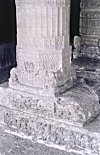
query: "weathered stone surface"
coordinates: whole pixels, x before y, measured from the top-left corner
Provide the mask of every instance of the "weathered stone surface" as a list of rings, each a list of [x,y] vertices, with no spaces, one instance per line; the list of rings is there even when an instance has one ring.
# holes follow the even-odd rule
[[[81,42],[81,46],[80,50],[75,50],[74,53],[76,53],[77,57],[83,57],[95,59],[100,59],[100,14],[99,16],[100,12],[100,8],[99,10],[100,5],[100,1],[98,0],[88,0],[90,1],[86,0],[81,0],[81,5],[80,22],[80,28]]]
[[[98,42],[100,38],[100,30],[99,32],[100,26],[100,14],[99,16],[100,12],[100,1],[98,0],[88,0],[90,1],[86,0],[85,1],[83,0],[81,2],[81,11],[80,26],[80,31],[82,38],[83,43],[84,43],[91,46],[96,46],[96,47],[98,46]]]
[[[0,155],[52,155],[50,154],[55,155],[81,155],[76,153],[70,152],[70,153],[63,150],[59,150],[58,148],[54,148],[43,145],[44,144],[35,143],[29,139],[23,139],[23,137],[19,137],[16,135],[12,135],[9,133],[4,132],[3,128],[0,128]]]
[[[34,142],[36,142],[44,144],[50,147],[54,147],[65,151],[71,152],[83,155],[99,155],[100,153],[100,132],[99,128],[100,124],[100,120],[98,119],[97,118],[96,122],[97,123],[93,122],[89,125],[83,128],[72,126],[65,123],[50,119],[43,118],[35,115],[30,115],[29,113],[25,113],[20,111],[9,108],[9,109],[2,106],[0,106],[1,113],[3,113],[5,117],[3,118],[4,120],[4,122],[0,122],[4,128],[5,132],[10,134],[15,135],[28,140],[29,139],[33,141]],[[95,126],[94,128],[92,127]],[[97,133],[96,131],[97,129]]]
[[[19,83],[28,87],[32,87],[35,95],[35,92],[43,94],[47,94],[47,92],[49,97],[54,95],[55,87],[60,85],[64,85],[66,81],[70,78],[70,71],[71,49],[69,41],[69,29],[70,21],[69,23],[70,17],[70,0],[45,0],[41,1],[41,0],[28,1],[24,0],[22,1],[16,0],[17,20],[17,62],[16,75]],[[10,87],[14,88],[15,86],[10,81]],[[11,80],[13,80],[12,77],[14,75],[11,75]]]
[[[53,118],[61,119],[75,124],[83,124],[94,117],[99,111],[99,99],[95,92],[90,88],[86,86],[78,86],[74,89],[72,85],[77,85],[76,74],[74,70],[71,65],[70,59],[71,53],[71,49],[69,43],[69,33],[70,5],[70,1],[66,0],[67,1],[41,1],[41,3],[38,1],[34,1],[35,5],[33,7],[33,1],[30,0],[30,2],[16,0],[18,33],[17,58],[18,65],[17,68],[13,68],[11,72],[11,76],[9,80],[9,84],[10,88],[19,90],[23,92],[27,92],[27,94],[21,93],[20,92],[18,97],[15,95],[17,91],[13,93],[10,89],[9,92],[11,93],[6,95],[12,97],[11,101],[8,101],[8,105],[12,104],[12,105],[16,103],[17,99],[19,103],[19,108],[24,103],[30,104],[33,102],[35,105],[34,110],[36,114],[38,109],[39,114]],[[58,96],[70,89],[72,90],[64,96]],[[87,101],[84,97],[85,102],[80,100],[83,96],[87,98]],[[94,99],[89,103],[91,96],[94,96]],[[33,94],[33,97],[31,99],[29,93]],[[44,112],[39,109],[43,108]],[[84,96],[82,91],[85,91]],[[57,97],[54,97],[56,93]],[[32,37],[27,37],[30,35]],[[79,88],[79,90],[74,90]],[[32,110],[32,107],[29,108]],[[25,26],[22,25],[25,24]],[[23,32],[26,31],[26,33]]]
[[[64,93],[58,97],[51,97],[38,95],[34,95],[28,92],[23,92],[18,90],[2,88],[0,90],[2,92],[1,99],[0,101],[1,105],[18,110],[20,110],[24,112],[36,115],[38,115],[45,118],[51,118],[52,120],[56,120],[55,119],[61,122],[63,121],[63,122],[79,126],[82,126],[87,122],[92,119],[100,112],[99,101],[99,97],[91,87],[84,85],[86,84],[77,83],[74,87]]]
[[[0,91],[1,92],[0,103],[1,112],[0,117],[1,124],[5,127],[6,131],[19,136],[23,136],[27,138],[30,138],[34,141],[45,144],[49,146],[57,147],[66,151],[73,152],[71,151],[78,152],[79,154],[90,155],[100,155],[100,134],[96,133],[86,130],[83,126],[96,116],[100,111],[99,98],[94,89],[86,84],[83,80],[77,81],[75,72],[74,67],[72,69],[70,58],[71,60],[71,49],[69,44],[70,6],[70,0],[42,0],[28,0],[30,1],[22,0],[16,0],[17,18],[17,29],[18,27],[17,36],[18,40],[17,49],[17,67],[11,70],[11,76],[9,80],[9,88],[1,88]]]
[[[100,1],[96,0],[95,1],[91,0],[81,0],[81,5],[80,22],[80,34],[81,36],[80,47],[77,49],[74,44],[73,56],[74,60],[73,61],[73,65],[76,69],[76,74],[77,78],[79,78],[83,79],[85,83],[89,86],[98,94],[99,98],[100,98],[100,60],[100,49],[99,45],[100,41],[100,30],[99,32],[100,26],[99,22],[100,16],[99,17],[100,11]]]

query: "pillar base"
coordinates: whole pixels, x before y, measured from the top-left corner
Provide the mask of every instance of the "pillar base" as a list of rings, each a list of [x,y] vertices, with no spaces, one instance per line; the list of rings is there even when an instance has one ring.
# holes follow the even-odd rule
[[[1,109],[0,118],[0,124],[5,127],[5,131],[23,138],[30,139],[39,143],[42,143],[51,147],[56,147],[56,148],[70,152],[85,153],[88,155],[92,154],[93,155],[99,155],[100,153],[100,133],[97,133],[91,132],[85,129],[85,128],[89,126],[84,125],[87,123],[96,116],[99,112],[99,101],[98,96],[94,93],[92,89],[89,89],[89,87],[85,85],[82,85],[78,86],[78,85],[73,88],[64,94],[58,97],[46,97],[23,92],[9,88],[0,88],[1,95],[0,100],[0,111]]]
[[[2,90],[0,90],[2,94],[1,97],[1,104],[4,106],[15,109],[16,110],[22,111],[31,115],[33,114],[41,117],[49,119],[56,120],[60,122],[68,123],[77,126],[82,126],[86,123],[93,119],[100,111],[99,98],[97,94],[96,94],[94,90],[85,84],[81,84],[79,83],[72,87],[70,90],[63,94],[57,97],[37,95],[33,93],[29,93],[24,90],[23,91],[10,88],[4,89],[6,88],[2,88]]]

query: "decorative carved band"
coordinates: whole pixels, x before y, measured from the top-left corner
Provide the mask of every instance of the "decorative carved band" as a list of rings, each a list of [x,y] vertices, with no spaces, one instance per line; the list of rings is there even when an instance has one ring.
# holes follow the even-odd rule
[[[98,0],[82,0],[81,5],[82,9],[96,9],[100,8],[100,1]]]
[[[99,11],[89,12],[82,11],[80,15],[80,17],[88,19],[86,18],[99,19],[100,19],[100,12]]]
[[[64,148],[64,150],[69,151],[73,151],[79,153],[81,152],[82,154],[91,155],[99,155],[100,153],[100,139],[98,135],[98,137],[93,135],[92,133],[87,133],[86,131],[75,129],[68,125],[68,126],[63,125],[63,126],[57,122],[56,121],[54,122],[50,120],[43,119],[35,116],[33,117],[29,117],[29,116],[22,113],[14,112],[10,110],[6,111],[5,112],[4,117],[4,121],[6,125],[6,129],[10,130],[11,131],[19,133],[23,133],[28,136],[30,136],[32,137],[34,141],[41,141],[45,143],[46,144],[56,145],[60,148]]]
[[[35,5],[37,5],[42,6],[40,5],[45,6],[51,6],[64,7],[70,3],[70,0],[27,0],[29,1],[25,0],[18,0],[20,1],[16,0],[17,4],[18,2],[20,7],[20,4],[25,5],[25,4],[29,4],[30,6],[31,1],[35,7]]]
[[[15,109],[17,110],[21,110],[25,112],[27,111],[29,113],[33,114],[37,114],[41,116],[44,116],[48,118],[49,117],[61,120],[65,120],[69,122],[73,121],[74,124],[74,120],[77,125],[79,123],[79,119],[81,123],[79,124],[82,125],[80,124],[86,120],[85,116],[82,112],[81,108],[77,105],[72,105],[70,104],[66,106],[66,108],[65,109],[65,105],[67,101],[62,98],[52,99],[54,98],[50,99],[50,98],[48,99],[44,97],[41,99],[38,97],[26,97],[22,95],[18,94],[17,94],[15,98],[15,95],[11,95],[11,94],[12,93],[8,94],[8,97],[9,105],[12,104],[11,106]]]
[[[87,27],[86,28],[90,27],[91,29],[91,27],[96,28],[100,28],[100,21],[95,19],[90,18],[89,20],[88,18],[86,19],[82,18],[82,22],[81,22],[83,27]]]
[[[100,33],[100,28],[96,29],[98,28],[91,28],[87,29],[86,27],[80,27],[80,31],[81,35],[83,32],[83,34],[92,35],[96,35]]]
[[[38,50],[51,49],[60,50],[64,49],[65,39],[65,37],[63,36],[58,36],[60,37],[55,37],[51,38],[53,37],[45,38],[36,38],[32,39],[34,40],[32,44],[33,47],[34,45],[34,49]]]

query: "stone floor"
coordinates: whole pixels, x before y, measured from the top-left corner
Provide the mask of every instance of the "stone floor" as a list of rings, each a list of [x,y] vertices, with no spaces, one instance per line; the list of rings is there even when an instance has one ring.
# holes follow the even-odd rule
[[[39,144],[31,142],[30,140],[22,139],[16,136],[5,133],[4,132],[4,131],[0,129],[0,155],[78,155],[74,153],[68,153],[64,151],[59,150],[55,148],[50,148],[42,144]]]

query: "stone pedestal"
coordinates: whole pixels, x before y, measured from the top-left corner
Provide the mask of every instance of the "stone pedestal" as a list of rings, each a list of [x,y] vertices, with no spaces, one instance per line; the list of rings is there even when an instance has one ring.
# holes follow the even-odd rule
[[[71,67],[71,48],[69,44],[70,3],[70,0],[28,0],[16,0],[17,20],[17,40],[18,38],[17,47],[17,68],[13,68],[11,71],[11,76],[9,80],[9,89],[2,88],[0,101],[1,105],[0,107],[2,111],[1,116],[1,124],[5,126],[5,130],[10,132],[19,136],[23,136],[27,138],[31,137],[35,141],[48,145],[52,145],[69,151],[76,151],[80,152],[79,147],[82,147],[82,153],[84,153],[83,147],[85,143],[85,150],[87,154],[95,153],[87,144],[87,143],[96,136],[91,135],[89,140],[90,133],[84,130],[83,126],[95,117],[96,117],[100,110],[99,102],[99,98],[95,91],[91,88],[81,81],[76,81],[76,76],[74,71]],[[100,153],[99,148],[97,145],[96,153]],[[96,142],[97,140],[99,145],[99,138],[96,137]],[[92,142],[91,141],[93,147],[96,145]],[[76,140],[77,144],[74,144]]]
[[[31,94],[27,97],[25,93],[21,93],[17,91],[12,90],[10,91],[10,95],[9,97],[6,93],[4,99],[0,97],[0,100],[2,104],[0,104],[0,112],[1,110],[0,117],[0,126],[2,126],[4,131],[7,133],[29,140],[43,144],[47,145],[45,146],[56,148],[62,150],[62,154],[64,152],[63,151],[76,153],[78,155],[100,155],[100,117],[92,122],[90,124],[83,127],[79,126],[79,124],[69,124],[69,122],[65,120],[61,117],[61,119],[56,118],[52,108],[50,104],[51,101],[50,98],[48,100],[49,104],[47,104],[48,107],[44,108],[45,100],[42,105],[42,110],[41,107],[41,101],[38,106],[37,101],[37,99],[32,100],[33,94],[31,97]],[[1,95],[4,96],[5,90],[5,88],[0,89]],[[58,107],[60,111],[61,109],[61,105],[58,104]],[[63,116],[59,110],[59,116]],[[75,113],[73,113],[73,117],[75,117]],[[13,96],[14,95],[12,98],[11,94],[11,92]],[[88,109],[91,106],[89,105]],[[5,98],[7,96],[9,98]],[[79,113],[80,115],[81,117],[81,113]],[[10,102],[6,102],[9,101],[10,99]]]

